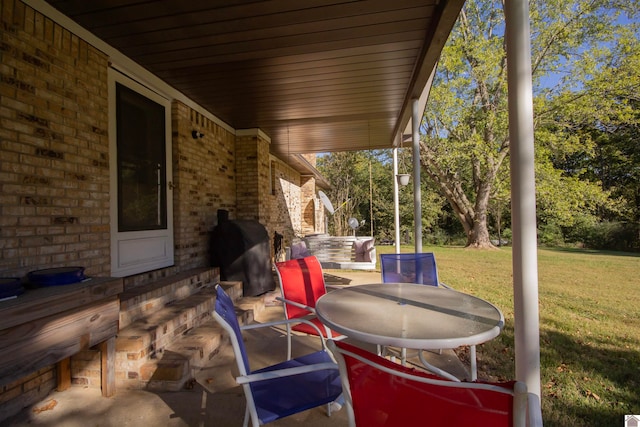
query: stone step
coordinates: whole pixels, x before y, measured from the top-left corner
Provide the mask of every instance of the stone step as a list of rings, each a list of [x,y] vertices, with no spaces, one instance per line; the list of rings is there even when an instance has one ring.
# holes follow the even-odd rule
[[[215,290],[213,286],[202,287],[198,292],[178,301],[174,301],[119,330],[116,340],[116,368],[128,372],[137,370],[147,359],[156,357],[156,353],[160,352],[182,334],[191,329],[210,319],[215,300]],[[238,299],[242,291],[242,282],[222,282],[225,289],[234,299]]]
[[[116,387],[139,388],[146,387],[148,382],[157,378],[160,384],[164,381],[181,382],[182,378],[190,375],[189,366],[200,359],[209,358],[218,346],[216,335],[220,335],[222,330],[212,332],[210,327],[206,327],[195,333],[201,325],[211,322],[215,299],[215,290],[213,286],[206,286],[183,300],[175,301],[120,330],[116,339]],[[242,294],[242,282],[220,282],[226,291],[236,302]],[[252,314],[243,314],[243,321],[252,321],[254,309],[259,309],[259,298],[249,298],[241,303],[246,310]],[[157,388],[172,389],[180,386],[168,384]],[[204,342],[200,331],[211,342]]]
[[[213,285],[216,278],[216,270],[209,268],[201,268],[183,272],[176,275],[161,279],[148,284],[128,289],[120,295],[120,313],[119,320],[121,330],[137,320],[141,319],[173,302],[184,299],[197,292],[203,287]]]
[[[123,381],[117,382],[117,386],[129,388],[144,389],[156,391],[175,391],[182,390],[191,380],[195,378],[196,370],[201,369],[211,362],[224,346],[230,346],[230,342],[223,329],[212,317],[211,318],[201,325],[190,330],[159,353],[157,358],[144,363],[140,369],[140,374],[138,378],[128,378]],[[239,307],[255,307],[260,304],[255,301],[244,301],[242,297],[237,303],[236,311],[240,325],[254,322],[253,309],[243,309]]]

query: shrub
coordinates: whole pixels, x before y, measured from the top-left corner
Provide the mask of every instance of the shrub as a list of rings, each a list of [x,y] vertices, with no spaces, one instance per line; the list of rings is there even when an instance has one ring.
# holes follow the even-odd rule
[[[622,222],[610,222],[607,221],[594,224],[590,227],[583,228],[583,241],[586,247],[592,249],[624,251],[637,251],[640,247],[639,237],[640,229],[638,224]]]
[[[554,223],[549,223],[547,224],[543,224],[538,227],[538,241],[540,245],[553,247],[554,246],[560,246],[564,245],[564,238],[563,233],[561,227]]]

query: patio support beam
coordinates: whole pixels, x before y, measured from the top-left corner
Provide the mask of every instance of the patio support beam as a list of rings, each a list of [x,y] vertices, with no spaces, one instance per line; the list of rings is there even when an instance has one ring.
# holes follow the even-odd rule
[[[394,236],[395,244],[395,252],[400,254],[400,230],[399,207],[399,186],[397,177],[398,173],[398,147],[400,144],[402,138],[402,134],[398,133],[396,137],[397,141],[392,151],[393,155],[393,186],[394,208],[394,220],[395,238]]]
[[[526,383],[529,392],[540,396],[540,354],[536,225],[535,181],[534,166],[534,139],[529,11],[528,0],[505,0],[506,35],[509,123],[513,246],[513,276],[514,298],[516,379]]]
[[[415,253],[422,253],[422,226],[421,219],[422,217],[420,175],[420,142],[419,129],[422,117],[422,112],[419,105],[419,99],[412,99],[412,140],[413,148],[412,152],[413,168],[414,209],[414,235]]]

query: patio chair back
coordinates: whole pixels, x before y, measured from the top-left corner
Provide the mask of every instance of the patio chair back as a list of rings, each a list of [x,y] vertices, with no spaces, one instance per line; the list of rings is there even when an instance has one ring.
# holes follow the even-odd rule
[[[402,253],[398,254],[393,253],[389,254],[380,254],[382,283],[415,283],[434,286],[439,286],[438,272],[436,266],[435,255],[432,253]]]
[[[240,375],[235,379],[243,388],[247,404],[245,414],[244,427],[250,422],[256,427],[290,415],[333,402],[341,395],[342,391],[338,368],[326,350],[322,350],[253,371],[250,369],[248,356],[241,332],[243,328],[257,329],[261,327],[270,327],[287,321],[265,323],[241,327],[238,322],[234,305],[230,297],[226,294],[221,286],[217,284],[214,317],[229,335]]]
[[[214,311],[214,317],[221,325],[225,329],[229,335],[236,359],[240,375],[246,375],[251,372],[246,349],[243,339],[234,304],[230,298],[220,285],[216,285],[216,297]]]
[[[526,384],[514,381],[501,383],[452,382],[421,371],[405,367],[366,351],[343,342],[329,341],[328,346],[334,353],[340,367],[350,426],[387,427],[396,427],[421,424],[420,419],[430,426],[525,427],[527,412],[527,399]]]
[[[280,283],[282,293],[284,299],[308,307],[315,308],[316,300],[326,293],[324,277],[321,265],[315,255],[302,258],[296,259],[276,263],[276,270]],[[286,318],[290,319],[301,318],[312,313],[307,309],[290,304],[284,304]]]
[[[284,302],[284,311],[286,319],[300,319],[305,318],[309,321],[287,326],[287,350],[288,358],[291,358],[291,342],[292,330],[298,332],[314,335],[318,335],[318,330],[322,338],[344,339],[345,336],[331,330],[322,324],[315,314],[316,301],[322,296],[326,294],[326,287],[321,262],[314,256],[307,257],[276,263],[275,265],[282,294],[282,298],[276,298]]]

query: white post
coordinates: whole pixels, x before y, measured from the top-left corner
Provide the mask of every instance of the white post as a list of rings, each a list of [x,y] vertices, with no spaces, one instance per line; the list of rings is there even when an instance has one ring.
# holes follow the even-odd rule
[[[400,144],[396,144],[392,151],[393,153],[393,185],[394,207],[394,217],[395,239],[395,252],[400,254],[400,230],[399,207],[399,185],[397,180],[398,170],[398,151],[397,146]],[[402,138],[401,134],[399,134],[399,138]]]
[[[508,91],[512,216],[513,246],[513,269],[515,336],[516,379],[526,383],[528,391],[540,397],[541,393],[540,378],[540,356],[536,222],[535,180],[534,169],[534,138],[529,13],[528,0],[505,0],[505,10],[508,74]]]
[[[413,148],[412,152],[413,168],[414,209],[414,231],[415,253],[422,253],[422,238],[421,209],[420,162],[420,148],[419,129],[421,122],[421,113],[419,110],[419,99],[414,99],[412,102],[412,132]]]

